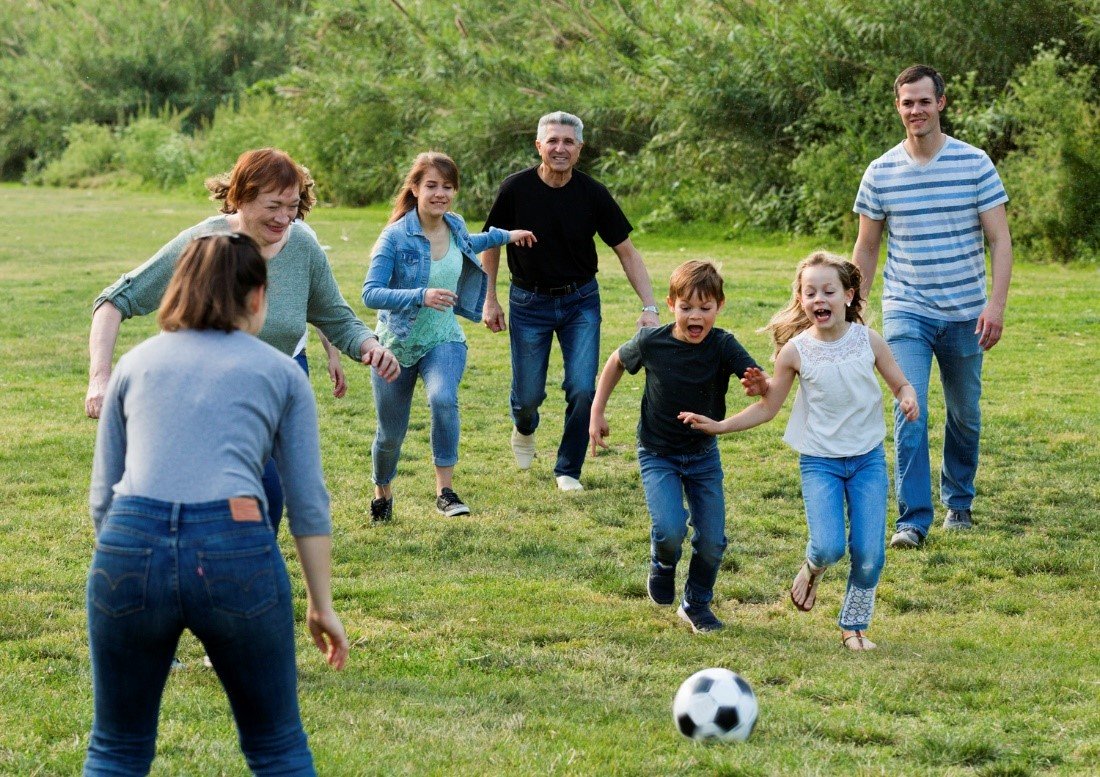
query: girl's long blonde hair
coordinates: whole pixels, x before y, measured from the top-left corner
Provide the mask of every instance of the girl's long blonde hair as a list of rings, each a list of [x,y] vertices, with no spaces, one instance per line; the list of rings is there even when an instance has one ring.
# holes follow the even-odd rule
[[[785,344],[798,334],[812,326],[812,321],[806,316],[801,303],[801,282],[803,273],[807,268],[817,266],[826,266],[835,268],[845,291],[854,290],[854,295],[850,304],[846,307],[845,321],[863,323],[862,312],[864,300],[860,297],[861,274],[857,266],[843,257],[823,250],[817,250],[800,262],[796,271],[796,276],[792,286],[792,295],[788,305],[775,314],[766,326],[761,328],[758,332],[770,332],[774,343],[773,361]]]

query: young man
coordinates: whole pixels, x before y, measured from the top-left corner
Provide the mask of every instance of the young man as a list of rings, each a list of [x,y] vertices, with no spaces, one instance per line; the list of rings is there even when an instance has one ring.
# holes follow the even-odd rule
[[[863,275],[862,294],[866,298],[873,281],[884,227],[889,227],[882,305],[884,335],[899,365],[918,393],[920,420],[907,424],[895,401],[896,490],[900,515],[890,545],[895,548],[920,547],[933,521],[927,418],[927,396],[932,357],[938,362],[947,411],[940,489],[947,510],[944,529],[969,529],[979,454],[981,374],[983,354],[1001,339],[1012,264],[1012,248],[1005,208],[1008,198],[992,162],[983,151],[944,134],[939,121],[946,102],[943,77],[933,68],[917,64],[903,71],[895,80],[895,105],[906,132],[906,139],[871,164],[863,176],[853,210],[859,215],[859,231],[852,257]],[[987,301],[984,238],[989,242],[993,287]]]
[[[712,263],[692,260],[678,267],[671,276],[667,303],[674,319],[670,325],[643,329],[610,356],[601,375],[592,408],[589,432],[593,455],[610,433],[605,414],[607,400],[625,371],[633,374],[645,367],[645,384],[638,427],[638,463],[652,523],[648,594],[654,603],[668,606],[675,602],[675,572],[689,524],[693,527],[691,561],[678,615],[697,633],[721,629],[723,624],[710,609],[714,586],[726,545],[723,475],[716,438],[684,424],[678,416],[684,410],[713,418],[725,418],[725,399],[731,376],[745,376],[746,393],[765,393],[767,379],[760,371],[754,381],[745,372],[758,366],[731,333],[713,327],[724,303],[723,280]],[[691,513],[684,508],[685,496]]]
[[[593,178],[575,169],[583,146],[583,122],[574,115],[559,111],[540,117],[535,144],[541,164],[509,176],[502,184],[483,228],[530,229],[538,240],[531,246],[509,245],[507,253],[511,282],[509,300],[512,379],[510,401],[514,427],[510,442],[519,468],[528,470],[536,453],[535,432],[539,424],[539,407],[545,398],[548,361],[554,334],[562,349],[567,408],[554,471],[558,487],[569,492],[583,489],[579,479],[587,447],[587,430],[598,365],[601,314],[594,235],[613,249],[642,304],[638,327],[658,326],[657,308],[643,259],[628,237],[633,228],[607,189]],[[499,247],[482,253],[482,264],[490,279],[482,320],[494,333],[506,329],[505,315],[495,293],[500,254]]]

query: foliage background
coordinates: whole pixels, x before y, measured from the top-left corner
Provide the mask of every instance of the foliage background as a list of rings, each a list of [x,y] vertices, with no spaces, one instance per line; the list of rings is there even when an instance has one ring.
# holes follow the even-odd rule
[[[229,167],[240,150],[259,145],[283,146],[313,170],[329,202],[364,205],[391,197],[412,155],[430,146],[451,153],[464,171],[464,199],[470,212],[484,211],[504,175],[532,162],[534,119],[549,110],[568,109],[587,121],[584,165],[633,202],[643,227],[696,220],[721,223],[734,232],[769,230],[852,238],[851,200],[864,166],[902,137],[890,104],[892,78],[917,60],[935,65],[949,80],[948,133],[986,149],[998,164],[1010,193],[1014,238],[1025,254],[1038,258],[1095,261],[1100,255],[1100,75],[1100,0],[883,0],[873,3],[838,0],[693,0],[628,3],[617,0],[472,0],[453,4],[418,0],[282,0],[278,2],[27,0],[0,7],[0,175],[51,185],[200,188],[203,177]]]

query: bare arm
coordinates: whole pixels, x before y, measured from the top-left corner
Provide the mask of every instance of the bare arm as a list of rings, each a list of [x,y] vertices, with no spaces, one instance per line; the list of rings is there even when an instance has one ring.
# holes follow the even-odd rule
[[[617,349],[609,357],[599,378],[590,413],[590,438],[592,455],[597,455],[597,447],[608,448],[605,438],[609,436],[610,432],[605,413],[607,403],[612,392],[624,374],[625,369]]]
[[[342,622],[333,609],[331,593],[331,537],[327,535],[295,536],[295,542],[307,592],[307,625],[314,643],[325,654],[327,662],[336,669],[342,669],[348,657],[349,645]]]
[[[860,292],[861,297],[865,302],[869,297],[877,267],[885,221],[874,220],[860,213],[859,220],[859,229],[852,255],[852,261],[858,266],[862,278]]]
[[[630,239],[628,238],[613,248],[632,287],[641,301],[643,306],[657,306],[653,293],[650,278],[641,255]],[[637,327],[654,327],[660,324],[657,313],[643,312],[637,321]]]
[[[886,382],[893,395],[898,401],[903,414],[908,421],[915,421],[919,416],[919,404],[915,391],[904,374],[882,336],[872,330],[868,330],[872,350],[875,356],[875,366]]]
[[[100,305],[93,314],[89,337],[89,382],[85,400],[85,410],[88,418],[99,418],[102,407],[105,390],[111,374],[113,355],[122,319],[122,315],[114,305],[107,302]]]
[[[500,247],[486,249],[480,256],[482,266],[488,277],[488,285],[486,298],[483,308],[483,322],[493,333],[506,330],[506,321],[504,312],[497,298],[496,286],[500,260]]]
[[[989,299],[985,308],[979,316],[976,332],[979,336],[979,342],[986,351],[997,345],[1003,332],[1004,316],[1013,263],[1013,251],[1005,207],[1003,204],[979,214],[979,219],[990,248],[992,280],[992,287]]]
[[[677,416],[681,421],[702,432],[713,435],[746,430],[770,421],[778,413],[789,393],[800,365],[797,349],[789,343],[780,351],[775,364],[775,373],[770,380],[770,388],[758,401],[732,416],[722,421],[716,421],[696,413],[682,412]]]

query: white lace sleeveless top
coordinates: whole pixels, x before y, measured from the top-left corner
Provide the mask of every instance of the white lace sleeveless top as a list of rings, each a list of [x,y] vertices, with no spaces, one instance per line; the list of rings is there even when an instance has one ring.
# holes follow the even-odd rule
[[[799,384],[784,439],[793,448],[802,454],[831,458],[861,455],[875,448],[885,437],[882,390],[875,374],[875,361],[866,326],[853,322],[846,333],[837,341],[825,342],[814,338],[808,329],[791,339],[801,359]]]

